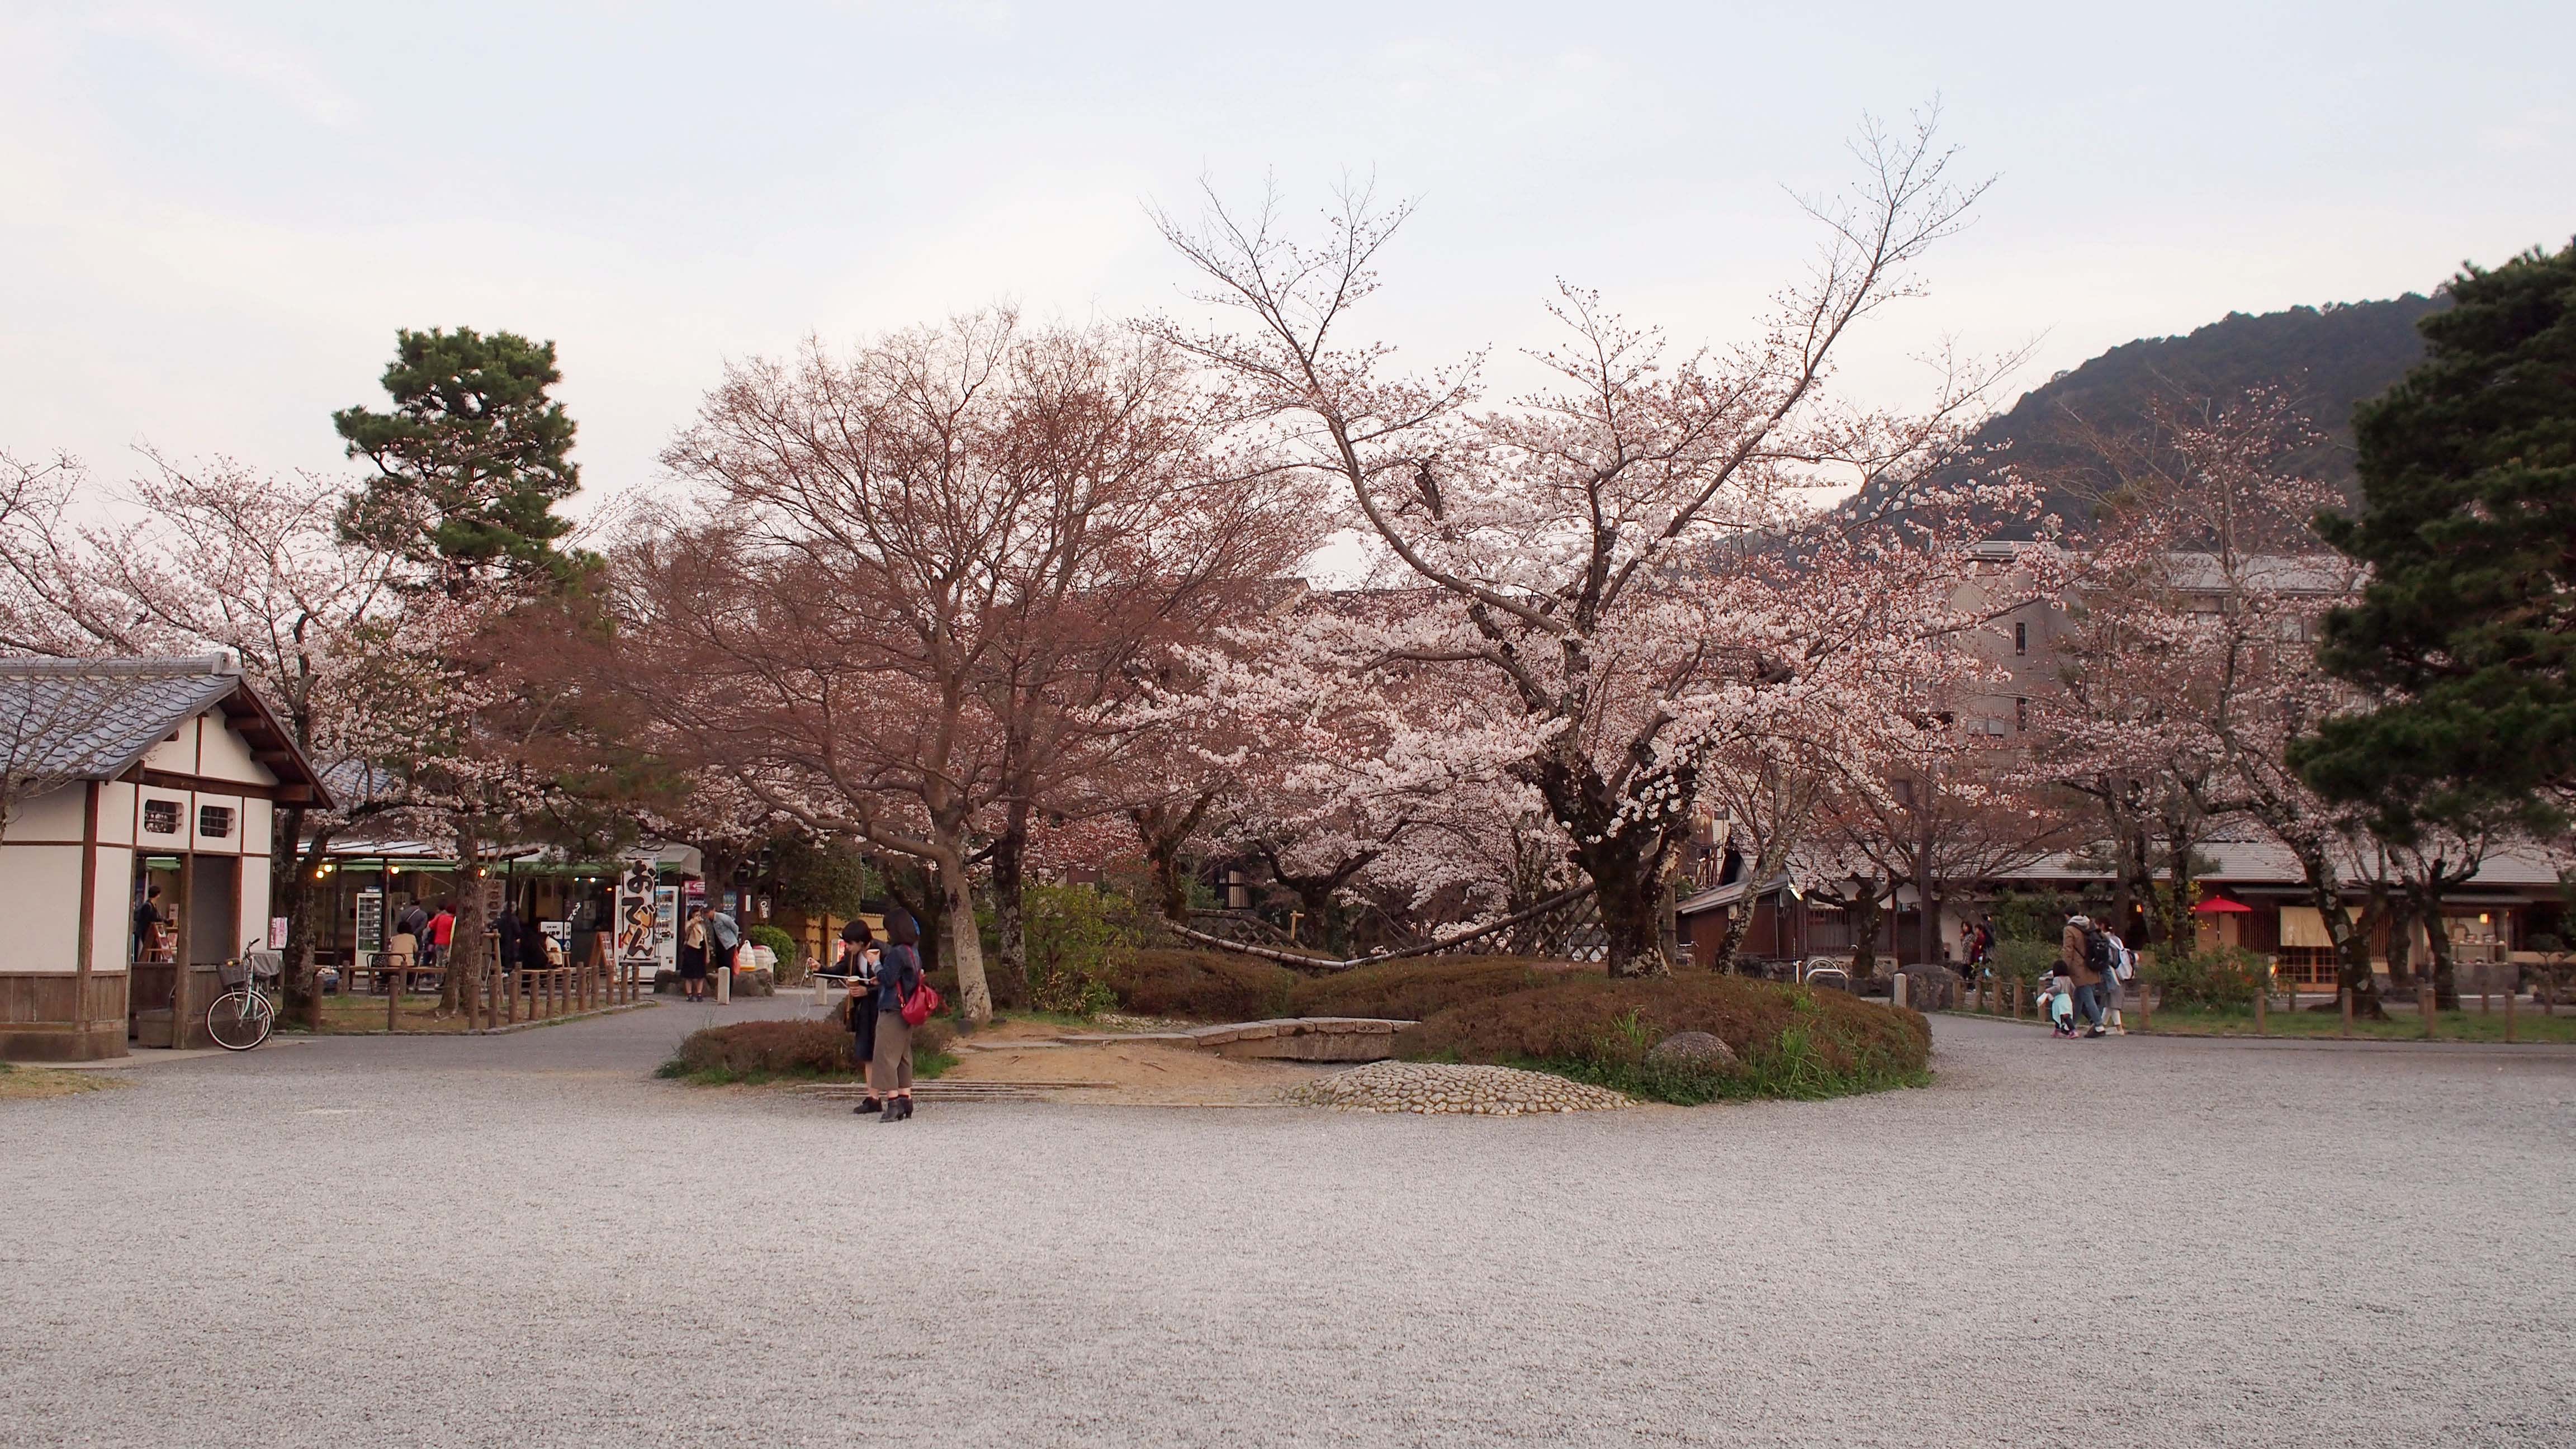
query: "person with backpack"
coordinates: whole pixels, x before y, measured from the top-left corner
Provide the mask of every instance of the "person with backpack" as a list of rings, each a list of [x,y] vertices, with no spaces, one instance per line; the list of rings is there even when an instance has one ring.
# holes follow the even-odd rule
[[[2100,993],[2108,1035],[2125,1035],[2124,1018],[2125,993],[2127,985],[2135,979],[2136,957],[2129,944],[2118,935],[2097,928],[2097,932],[2107,944],[2109,958]]]
[[[906,913],[896,909],[884,917],[890,943],[882,955],[878,974],[877,1013],[868,1089],[883,1105],[880,1122],[905,1121],[913,1114],[911,1032],[941,1005],[938,993],[925,981],[917,949],[919,934],[917,923]]]
[[[2087,1037],[2100,1037],[2106,1034],[2098,997],[2104,968],[2109,962],[2107,938],[2084,914],[2071,915],[2061,937],[2060,963],[2074,986],[2074,1008],[2088,1024]]]

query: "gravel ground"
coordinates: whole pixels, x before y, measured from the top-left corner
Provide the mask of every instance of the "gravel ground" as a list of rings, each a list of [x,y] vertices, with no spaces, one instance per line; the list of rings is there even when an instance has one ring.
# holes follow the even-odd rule
[[[1940,1019],[1935,1087],[1851,1101],[1489,1118],[1012,1104],[944,1105],[892,1126],[805,1098],[654,1083],[644,1073],[706,1008],[667,1007],[506,1038],[325,1041],[134,1070],[134,1089],[0,1107],[0,1441],[12,1445],[951,1445],[1196,1444],[2509,1445],[2568,1444],[2576,1333],[2576,1052],[2292,1047],[2138,1039],[2056,1043],[2025,1027]],[[732,1014],[792,1012],[788,997]]]

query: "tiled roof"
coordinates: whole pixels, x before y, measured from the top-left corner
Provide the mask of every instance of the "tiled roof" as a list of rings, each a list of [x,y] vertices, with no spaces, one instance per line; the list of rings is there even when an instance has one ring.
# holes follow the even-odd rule
[[[68,781],[112,778],[122,773],[180,725],[243,687],[237,666],[226,655],[154,659],[0,659],[0,760],[13,774]]]

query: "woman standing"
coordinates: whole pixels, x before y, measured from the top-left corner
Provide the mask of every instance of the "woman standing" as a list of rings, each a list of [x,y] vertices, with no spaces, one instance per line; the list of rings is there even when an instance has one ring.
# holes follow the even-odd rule
[[[682,930],[678,953],[678,970],[685,1000],[700,999],[706,982],[708,933],[705,907],[692,908]]]
[[[877,1014],[869,1078],[870,1091],[883,1105],[882,1122],[906,1121],[912,1114],[912,1067],[909,1026],[902,1017],[902,1003],[924,985],[917,951],[918,927],[909,915],[897,909],[885,917],[890,946],[881,954],[876,997]]]
[[[880,972],[879,952],[871,931],[863,921],[853,920],[843,928],[840,970],[848,976],[844,1010],[846,1024],[853,1035],[852,1057],[864,1074],[873,1075],[878,1010],[877,997]],[[871,1086],[867,1095],[854,1110],[855,1115],[879,1112],[884,1104]]]

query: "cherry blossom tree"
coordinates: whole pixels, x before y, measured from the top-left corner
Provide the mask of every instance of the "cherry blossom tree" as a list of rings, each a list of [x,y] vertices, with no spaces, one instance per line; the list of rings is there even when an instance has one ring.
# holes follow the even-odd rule
[[[1296,480],[1216,450],[1190,371],[1167,349],[1108,332],[1032,331],[1002,311],[881,339],[842,359],[810,346],[797,360],[737,365],[665,456],[672,469],[701,486],[701,502],[653,520],[617,561],[620,628],[653,647],[620,653],[617,677],[672,759],[727,773],[785,818],[926,863],[936,875],[967,1018],[988,1017],[992,1001],[975,924],[969,868],[1000,846],[999,882],[1015,896],[1031,818],[1066,793],[1106,810],[1085,783],[1109,775],[1153,719],[1134,706],[1169,648],[1211,629],[1246,588],[1292,563],[1310,539]]]
[[[1848,199],[1812,206],[1828,241],[1806,281],[1787,290],[1756,340],[1730,350],[1672,358],[1659,335],[1625,326],[1592,293],[1564,286],[1552,310],[1568,341],[1531,358],[1553,385],[1500,407],[1483,407],[1471,364],[1418,376],[1398,373],[1387,347],[1348,339],[1353,310],[1375,290],[1374,264],[1406,215],[1351,193],[1319,244],[1284,236],[1274,199],[1248,215],[1212,201],[1203,227],[1164,220],[1165,236],[1207,283],[1202,299],[1248,320],[1241,334],[1158,320],[1151,330],[1227,379],[1267,446],[1334,483],[1344,517],[1428,598],[1415,614],[1362,638],[1318,625],[1312,642],[1354,678],[1389,667],[1454,668],[1489,705],[1511,774],[1545,800],[1598,904],[1614,974],[1655,973],[1669,966],[1658,910],[1669,861],[1686,841],[1703,770],[1719,745],[1802,717],[1821,721],[1872,697],[1869,656],[1952,626],[1943,579],[1959,567],[1963,537],[1923,526],[1922,477],[1951,451],[1992,375],[1984,369],[1948,365],[1926,411],[1904,417],[1859,409],[1830,392],[1831,361],[1861,322],[1915,289],[1914,264],[1962,223],[1981,186],[1954,184],[1927,122],[1900,136],[1870,127],[1859,146],[1864,179]],[[1828,514],[1816,501],[1822,488],[1858,489],[1862,505]]]
[[[0,462],[0,643],[29,652],[64,656],[230,650],[336,799],[329,811],[308,800],[283,800],[273,835],[276,906],[289,919],[287,992],[290,1014],[310,1015],[314,945],[327,928],[316,876],[335,834],[400,803],[384,762],[408,755],[417,738],[397,721],[409,717],[418,681],[384,667],[403,630],[399,564],[388,551],[342,538],[332,521],[349,485],[332,477],[264,474],[222,458],[186,465],[147,449],[146,470],[127,493],[83,519],[69,508],[76,493],[107,494],[77,463],[64,459],[38,469]]]

